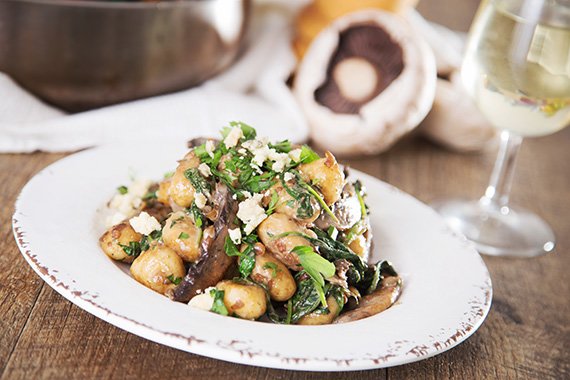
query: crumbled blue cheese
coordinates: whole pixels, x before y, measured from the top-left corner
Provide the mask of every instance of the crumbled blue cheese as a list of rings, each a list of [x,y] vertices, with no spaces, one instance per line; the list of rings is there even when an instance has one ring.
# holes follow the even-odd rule
[[[240,139],[244,136],[243,133],[242,129],[239,127],[232,127],[230,131],[224,140],[224,143],[227,148],[231,148],[237,145]]]
[[[196,205],[199,209],[203,209],[205,206],[207,202],[207,200],[206,196],[202,193],[196,193],[195,196],[194,201]]]
[[[230,229],[228,229],[228,232],[229,236],[233,243],[237,245],[241,243],[241,231],[239,227],[238,228]]]
[[[201,163],[198,167],[198,170],[200,174],[206,178],[210,177],[212,175],[210,167],[206,164],[205,163]]]
[[[293,180],[295,178],[293,174],[289,172],[287,172],[285,173],[283,178],[285,182],[287,182]]]
[[[107,206],[115,213],[110,217],[106,219],[107,227],[115,225],[128,218],[134,216],[142,205],[143,201],[142,199],[147,193],[152,181],[148,180],[135,180],[130,184],[128,192],[124,194],[115,194]]]
[[[211,158],[214,158],[214,154],[215,146],[214,142],[211,140],[207,140],[205,144],[205,149],[208,154]]]
[[[245,224],[244,229],[244,234],[249,235],[267,216],[265,210],[261,205],[261,201],[264,195],[261,194],[255,194],[250,198],[246,199],[239,203],[237,217]]]
[[[143,211],[137,216],[130,218],[129,222],[132,227],[136,232],[144,235],[148,235],[154,231],[159,230],[162,228],[160,224],[157,219],[151,216],[146,212]]]
[[[302,150],[298,148],[297,149],[291,150],[288,155],[289,155],[290,159],[295,162],[299,162],[301,160],[301,156]]]
[[[188,305],[195,308],[207,311],[210,311],[213,305],[214,298],[210,294],[210,290],[214,289],[213,287],[209,287],[202,293],[195,296],[189,301]]]
[[[272,166],[272,170],[278,173],[283,172],[286,166],[290,164],[291,160],[288,155],[287,153],[279,153],[272,149],[272,150],[276,152],[270,156],[270,159],[274,161],[273,165]]]
[[[274,148],[270,148],[267,139],[254,139],[243,143],[242,146],[253,154],[252,163],[252,167],[257,170],[259,170],[267,160],[273,161],[272,170],[278,172],[282,172],[286,166],[290,164],[291,159],[287,153],[283,153],[277,152]]]

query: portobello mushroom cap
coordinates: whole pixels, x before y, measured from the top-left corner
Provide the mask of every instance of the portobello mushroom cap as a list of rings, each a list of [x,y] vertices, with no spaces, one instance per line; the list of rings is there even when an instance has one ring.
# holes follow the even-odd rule
[[[200,248],[201,252],[199,260],[190,266],[186,275],[177,287],[168,291],[167,296],[175,301],[188,302],[191,298],[200,293],[210,286],[214,286],[225,277],[226,273],[230,272],[236,264],[236,257],[230,257],[225,253],[224,246],[229,228],[234,228],[237,211],[237,202],[232,199],[231,193],[225,184],[217,183],[214,195],[214,204],[218,205],[219,209],[213,227],[213,233],[208,234],[205,230]]]
[[[311,137],[321,148],[330,150],[339,155],[376,154],[389,148],[402,136],[417,126],[429,112],[434,99],[436,75],[435,61],[431,50],[418,33],[400,16],[379,10],[366,10],[349,14],[338,19],[318,35],[309,48],[298,69],[293,90],[311,125]]]

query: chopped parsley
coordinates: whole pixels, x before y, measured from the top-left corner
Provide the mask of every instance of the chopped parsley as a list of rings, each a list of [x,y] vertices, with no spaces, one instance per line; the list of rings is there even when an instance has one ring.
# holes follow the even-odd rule
[[[236,245],[231,239],[229,235],[226,238],[224,245],[224,249],[225,253],[229,256],[237,256],[239,259],[239,264],[238,269],[242,277],[246,278],[250,276],[255,266],[255,257],[253,247],[256,238],[250,238],[255,235],[249,235],[242,239],[243,243],[246,244],[246,248],[241,253]]]
[[[148,192],[141,198],[144,200],[157,199],[157,195],[155,190],[154,192]]]
[[[143,252],[149,249],[150,241],[159,239],[163,236],[161,230],[155,230],[148,235],[144,235],[140,241],[132,241],[127,245],[119,244],[125,253],[129,256],[137,257]]]
[[[189,168],[184,173],[185,176],[190,182],[197,193],[205,193],[210,191],[210,185],[206,179],[202,177],[197,168]]]
[[[180,277],[174,277],[174,275],[172,274],[168,276],[167,275],[167,279],[172,283],[175,285],[179,285],[182,280],[182,278]]]
[[[132,241],[127,245],[119,244],[125,253],[129,256],[138,257],[141,253],[142,252],[141,247],[141,242],[136,241]]]
[[[264,269],[267,269],[271,271],[271,277],[274,278],[278,275],[277,274],[280,270],[275,262],[266,262],[263,266]]]
[[[185,232],[181,232],[178,237],[178,239],[188,239],[189,237],[189,235]]]
[[[270,202],[266,211],[266,213],[268,216],[270,215],[274,212],[278,205],[279,197],[278,193],[274,190],[272,190]]]
[[[128,192],[128,188],[126,186],[122,185],[117,188],[117,191],[122,195],[127,194]]]
[[[229,315],[229,313],[223,301],[224,297],[224,290],[212,289],[210,291],[210,295],[213,299],[213,303],[211,308],[210,311],[214,312],[221,315],[225,316]]]
[[[189,210],[189,211],[192,216],[194,220],[194,225],[195,223],[196,227],[200,228],[203,226],[204,222],[204,216],[201,211],[194,202],[193,202]]]

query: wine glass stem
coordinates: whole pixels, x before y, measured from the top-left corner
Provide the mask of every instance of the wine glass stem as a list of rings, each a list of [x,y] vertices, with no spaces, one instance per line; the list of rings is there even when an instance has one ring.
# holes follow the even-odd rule
[[[513,134],[507,131],[502,131],[500,137],[500,146],[498,154],[490,180],[489,184],[480,202],[485,205],[508,213],[509,196],[513,179],[516,160],[523,138],[519,135]]]

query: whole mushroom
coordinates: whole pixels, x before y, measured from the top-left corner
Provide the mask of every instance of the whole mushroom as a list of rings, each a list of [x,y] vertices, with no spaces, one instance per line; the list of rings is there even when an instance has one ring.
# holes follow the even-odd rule
[[[431,108],[435,94],[436,68],[432,52],[419,34],[400,16],[379,10],[366,10],[346,15],[338,19],[319,34],[313,41],[298,68],[294,83],[293,90],[302,107],[311,127],[311,137],[318,146],[340,155],[375,154],[388,149],[402,136],[416,127],[424,118]]]

